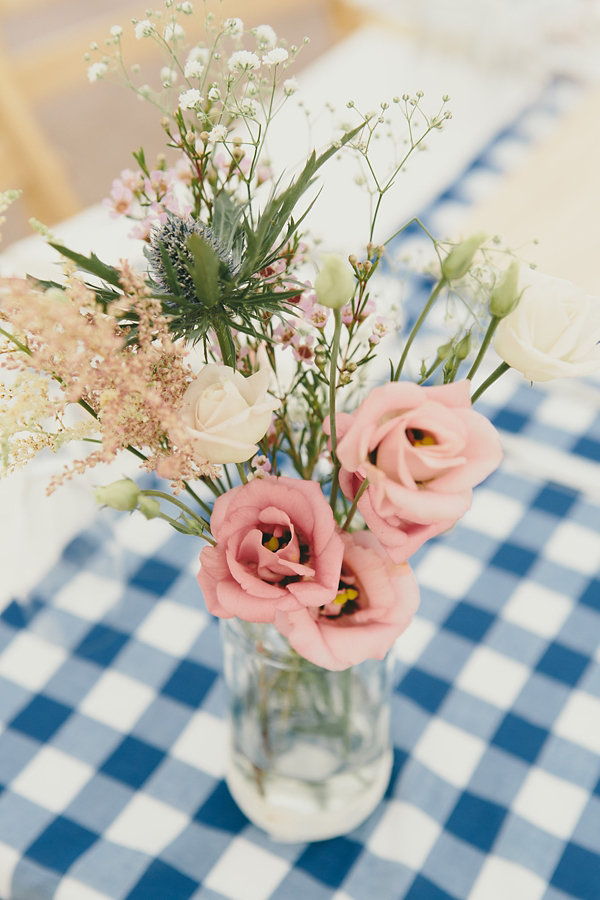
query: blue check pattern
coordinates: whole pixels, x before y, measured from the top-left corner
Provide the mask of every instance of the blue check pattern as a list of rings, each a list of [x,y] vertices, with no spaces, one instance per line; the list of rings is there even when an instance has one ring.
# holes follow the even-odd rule
[[[312,844],[275,844],[249,822],[232,801],[224,781],[225,707],[217,623],[205,612],[195,577],[199,544],[168,531],[148,550],[148,534],[160,525],[129,516],[103,516],[66,546],[61,558],[25,602],[14,601],[0,613],[0,894],[3,900],[385,900],[600,900],[600,501],[566,479],[521,471],[509,452],[507,462],[477,490],[473,509],[447,534],[428,543],[412,558],[423,597],[416,620],[398,643],[393,712],[394,771],[384,801],[363,825],[347,836]],[[588,412],[575,432],[553,417],[556,393],[515,381],[499,400],[484,398],[480,406],[506,438],[531,441],[543,459],[545,446],[557,449],[574,465],[600,461],[600,414]],[[499,156],[488,147],[470,173]],[[453,194],[468,195],[469,171]],[[522,122],[500,139],[518,139]]]

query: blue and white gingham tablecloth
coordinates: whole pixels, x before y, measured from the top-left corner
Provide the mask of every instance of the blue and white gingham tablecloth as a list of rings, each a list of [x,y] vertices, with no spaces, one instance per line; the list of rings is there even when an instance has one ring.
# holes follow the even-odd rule
[[[422,594],[420,612],[399,643],[392,723],[395,765],[385,800],[362,826],[347,836],[312,844],[275,844],[248,821],[233,802],[223,781],[226,755],[225,703],[217,622],[205,612],[195,577],[200,544],[137,517],[103,515],[73,539],[25,603],[13,601],[0,615],[0,898],[9,900],[325,900],[600,900],[600,479],[600,394],[597,383],[583,384],[581,397],[512,379],[478,404],[507,439],[508,461],[476,491],[473,508],[449,534],[428,543],[413,559]],[[468,201],[470,179],[494,168],[504,145],[520,141],[522,121],[500,136],[429,213],[443,212],[444,204]],[[529,467],[519,465],[521,447],[527,448]]]

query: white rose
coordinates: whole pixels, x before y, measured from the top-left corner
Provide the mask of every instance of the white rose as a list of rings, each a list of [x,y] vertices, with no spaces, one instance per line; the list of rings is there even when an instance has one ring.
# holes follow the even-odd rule
[[[257,442],[264,437],[269,427],[273,411],[281,405],[278,400],[267,394],[270,371],[269,367],[262,367],[258,372],[247,378],[225,365],[207,364],[186,391],[183,398],[182,419],[193,442],[196,453],[201,460],[213,463],[241,463],[253,457],[258,451]]]
[[[523,373],[528,381],[546,381],[559,377],[581,376],[600,371],[600,298],[587,295],[568,281],[559,279],[522,267],[519,278],[519,289],[523,294],[516,308],[498,324],[493,347],[500,357],[513,368]]]

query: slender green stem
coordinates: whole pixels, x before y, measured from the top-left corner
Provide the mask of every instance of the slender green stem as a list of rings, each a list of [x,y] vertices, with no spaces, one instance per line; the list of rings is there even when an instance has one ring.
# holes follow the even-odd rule
[[[243,484],[247,484],[248,480],[244,465],[241,463],[237,463],[236,466],[242,482]]]
[[[359,488],[355,496],[345,521],[342,527],[342,531],[347,531],[357,509],[358,502],[369,485],[369,479],[365,478]]]
[[[27,346],[23,344],[16,338],[13,335],[1,328],[0,329],[0,333],[13,342],[20,351],[25,353],[29,356],[31,356],[32,352]]]
[[[340,464],[336,456],[337,440],[336,417],[335,411],[337,374],[337,359],[339,352],[342,323],[341,309],[334,309],[334,315],[335,327],[331,351],[329,378],[329,413],[331,448],[331,454],[333,465],[333,471],[330,498],[331,509],[335,512],[339,483],[339,474]]]
[[[195,500],[204,511],[210,515],[212,512],[211,507],[201,499],[185,480],[184,483],[184,487],[186,491],[189,495],[195,499]]]
[[[478,353],[466,377],[470,381],[477,371],[481,362],[483,359],[488,348],[494,333],[501,319],[492,315],[492,317]]]
[[[507,371],[510,367],[506,362],[502,362],[482,384],[474,393],[471,398],[472,404],[474,404],[479,397],[483,394],[485,390]]]
[[[203,528],[211,528],[208,522],[198,515],[185,504],[172,495],[165,492],[150,489],[139,492],[147,496],[153,496],[168,501],[180,509],[202,525]]]
[[[392,380],[398,381],[411,346],[418,332],[438,297],[441,291],[448,284],[444,276],[440,280],[434,288],[421,313],[415,323],[406,341],[399,363]]]
[[[224,364],[235,370],[237,369],[237,363],[235,349],[230,331],[227,325],[221,319],[216,318],[212,324],[216,335]]]
[[[219,489],[220,483],[218,488],[217,483],[207,476],[203,476],[201,480],[212,492],[216,496],[214,497],[219,497],[224,491]]]

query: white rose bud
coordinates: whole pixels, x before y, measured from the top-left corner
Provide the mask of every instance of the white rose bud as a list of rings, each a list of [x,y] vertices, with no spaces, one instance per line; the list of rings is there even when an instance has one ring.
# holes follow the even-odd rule
[[[136,509],[140,493],[138,485],[132,479],[122,479],[104,487],[95,488],[94,495],[97,503],[119,510],[123,511]]]
[[[547,381],[557,377],[583,376],[600,371],[600,298],[587,295],[568,281],[555,278],[521,267],[519,285],[522,296],[516,308],[498,323],[493,348],[508,365],[520,372],[530,381]]]
[[[271,370],[265,366],[247,379],[227,365],[206,364],[184,394],[181,415],[199,460],[214,463],[241,463],[253,457],[258,451],[257,442],[263,438],[269,427],[273,411],[279,407],[280,401],[266,394]]]
[[[520,297],[518,285],[519,279],[519,263],[514,259],[503,274],[492,291],[490,298],[489,310],[491,315],[497,318],[502,318],[511,313],[517,305]]]
[[[340,309],[350,300],[354,293],[357,281],[347,263],[340,257],[334,254],[325,254],[323,266],[316,279],[314,285],[318,301],[321,305],[333,309]]]
[[[475,253],[487,238],[486,232],[477,232],[454,247],[452,249],[442,263],[442,274],[447,281],[459,279],[463,277],[468,271],[473,261]]]
[[[155,518],[160,512],[160,503],[157,498],[143,494],[139,498],[139,509],[147,519]]]

